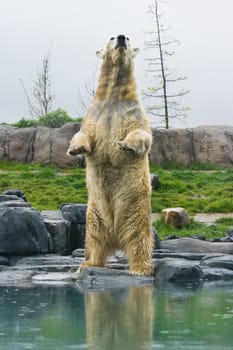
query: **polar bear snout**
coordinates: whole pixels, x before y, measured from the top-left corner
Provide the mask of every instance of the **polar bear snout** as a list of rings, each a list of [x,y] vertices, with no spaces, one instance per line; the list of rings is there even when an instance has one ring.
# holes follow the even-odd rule
[[[115,49],[119,48],[120,47],[128,48],[127,47],[126,37],[123,35],[118,35],[117,37]]]

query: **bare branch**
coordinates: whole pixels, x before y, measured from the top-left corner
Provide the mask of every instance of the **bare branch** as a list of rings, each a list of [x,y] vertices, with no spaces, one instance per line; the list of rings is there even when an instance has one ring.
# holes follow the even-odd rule
[[[170,84],[182,81],[187,78],[182,76],[177,76],[175,72],[169,69],[167,65],[167,59],[175,54],[174,49],[170,50],[170,48],[180,44],[178,40],[167,36],[168,31],[172,28],[161,23],[162,15],[159,10],[159,6],[162,0],[153,0],[153,4],[149,8],[148,12],[153,20],[155,29],[144,32],[150,38],[145,41],[145,49],[149,50],[153,49],[153,56],[156,52],[158,54],[150,58],[146,58],[148,65],[147,72],[157,74],[157,77],[153,76],[154,85],[148,87],[147,91],[142,92],[143,97],[151,100],[154,99],[159,99],[160,101],[159,105],[150,106],[146,109],[152,116],[162,118],[166,128],[170,128],[170,119],[179,118],[184,117],[187,110],[179,107],[181,97],[185,95],[190,91],[186,90],[182,90],[176,93],[173,89],[170,88]]]

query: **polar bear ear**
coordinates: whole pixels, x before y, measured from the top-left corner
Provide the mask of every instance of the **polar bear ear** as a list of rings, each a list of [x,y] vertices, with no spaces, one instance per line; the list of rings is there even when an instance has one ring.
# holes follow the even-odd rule
[[[96,56],[99,58],[104,59],[105,57],[105,53],[103,49],[102,50],[96,51]]]
[[[133,57],[137,56],[140,51],[140,49],[139,48],[135,48],[131,51],[133,52]]]

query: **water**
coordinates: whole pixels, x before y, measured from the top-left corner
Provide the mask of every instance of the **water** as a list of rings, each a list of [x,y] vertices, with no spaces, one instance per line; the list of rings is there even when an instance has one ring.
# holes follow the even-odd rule
[[[89,291],[83,294],[77,287],[71,286],[60,287],[48,286],[37,286],[29,288],[0,287],[0,350],[25,350],[29,349],[44,350],[74,350],[78,349],[103,350],[133,350],[170,349],[200,350],[213,349],[233,349],[233,284],[219,286],[213,285],[196,288],[189,286],[177,288],[170,285],[158,288],[151,286],[132,287],[127,289],[104,292]]]

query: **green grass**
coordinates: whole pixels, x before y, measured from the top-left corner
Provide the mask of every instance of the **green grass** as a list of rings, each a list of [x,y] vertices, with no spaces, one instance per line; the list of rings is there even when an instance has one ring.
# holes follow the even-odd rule
[[[160,212],[163,208],[170,207],[184,207],[191,214],[198,213],[233,212],[233,172],[231,169],[225,170],[219,170],[219,169],[208,171],[207,170],[177,169],[167,171],[161,168],[151,167],[151,171],[157,173],[160,178],[160,186],[158,191],[152,191],[152,212]]]
[[[156,191],[152,190],[152,196],[151,200],[153,212],[158,213],[163,209],[169,207],[184,207],[190,215],[197,213],[211,213],[218,212],[222,213],[233,212],[233,170],[228,170],[210,167],[198,163],[188,170],[181,167],[177,167],[171,164],[167,164],[165,168],[151,166],[151,172],[158,174],[160,181],[160,188]],[[87,203],[87,193],[85,179],[85,169],[76,168],[64,169],[60,169],[54,166],[48,166],[41,164],[28,164],[0,161],[0,194],[8,189],[19,189],[23,191],[31,205],[38,210],[49,209],[54,210],[58,209],[62,203]],[[233,223],[233,219],[219,219],[215,225],[208,226],[191,220],[190,225],[182,229],[176,229],[172,226],[165,226],[161,220],[156,222],[155,225],[162,239],[171,234],[175,234],[179,236],[193,236],[199,234],[203,234],[207,237],[222,237]]]
[[[198,222],[192,219],[190,221],[189,225],[185,227],[181,228],[176,228],[169,224],[166,226],[162,220],[153,221],[153,225],[159,233],[160,239],[164,240],[171,235],[175,235],[179,237],[190,237],[200,235],[207,239],[210,238],[220,238],[226,235],[226,234],[229,229],[231,224],[233,225],[233,218],[229,219],[230,218],[224,218],[216,221],[216,223],[211,225],[206,225],[203,223]]]
[[[22,190],[33,207],[39,210],[46,209],[58,209],[61,203],[65,203],[69,202],[74,203],[87,203],[87,193],[85,183],[85,169],[74,169],[66,171],[53,167],[41,165],[27,165],[8,163],[10,164],[0,162],[0,171],[5,170],[0,176],[0,193],[1,193],[8,189],[18,189]]]
[[[199,165],[199,172],[196,165],[195,170],[180,168],[176,168],[169,165],[169,170],[152,166],[150,171],[159,175],[160,181],[160,188],[156,191],[152,191],[152,196],[151,200],[153,212],[161,212],[162,209],[169,207],[184,207],[190,215],[197,213],[209,213],[220,212],[222,213],[233,212],[233,172],[231,169],[225,170],[215,169],[207,170],[203,165]],[[11,188],[17,188],[23,191],[35,209],[57,209],[64,202],[74,202],[85,203],[87,200],[87,192],[85,182],[85,169],[76,168],[68,169],[60,169],[53,166],[48,166],[40,164],[26,164],[0,161],[0,187],[0,193]]]

